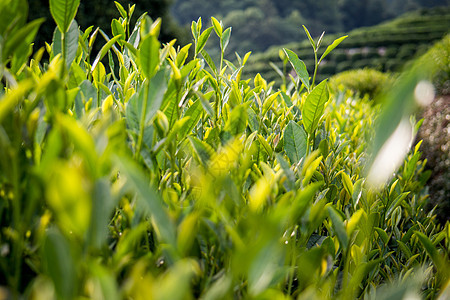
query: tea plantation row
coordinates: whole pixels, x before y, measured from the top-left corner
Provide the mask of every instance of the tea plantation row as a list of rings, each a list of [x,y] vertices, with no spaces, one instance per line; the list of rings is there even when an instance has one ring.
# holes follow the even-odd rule
[[[22,1],[2,0],[0,8],[0,298],[61,299],[364,299],[445,298],[450,294],[449,273],[450,224],[438,224],[432,211],[424,210],[428,196],[423,188],[431,172],[425,171],[426,161],[421,159],[420,144],[410,146],[418,126],[412,114],[417,99],[423,102],[429,98],[430,84],[425,80],[441,66],[425,56],[392,88],[383,107],[353,97],[351,93],[330,94],[327,81],[316,80],[317,63],[312,74],[292,50],[282,49],[296,73],[294,80],[279,90],[259,75],[247,79],[242,74],[249,61],[249,53],[231,64],[224,56],[232,31],[213,18],[208,28],[199,20],[192,23],[193,44],[175,50],[173,42],[162,45],[158,40],[162,22],[142,15],[135,24],[129,24],[135,8],[116,5],[121,17],[111,21],[113,37],[96,28],[80,28],[74,20],[80,0],[50,0],[50,9],[57,26],[53,41],[30,58],[32,40],[42,19],[27,23]],[[211,34],[219,36],[220,58],[215,62],[203,48]],[[345,39],[341,37],[327,47],[320,61]],[[97,57],[91,57],[94,42],[103,46]],[[311,39],[312,52],[322,48]],[[194,53],[192,60],[187,59],[190,47]],[[46,50],[51,60],[41,60]]]
[[[319,75],[322,80],[342,71],[367,67],[376,69],[383,72],[392,71],[400,71],[407,61],[424,53],[435,41],[439,40],[449,32],[450,24],[450,7],[440,7],[436,8],[420,10],[406,14],[391,21],[372,27],[362,28],[351,31],[348,38],[320,66]],[[260,73],[268,80],[275,80],[278,84],[281,83],[279,76],[268,62],[275,64],[279,69],[283,71],[283,64],[280,60],[278,48],[274,47],[263,53],[255,54],[251,59],[245,74]],[[305,41],[301,43],[292,43],[286,46],[292,49],[310,66],[314,65],[314,57],[309,49],[309,42]],[[325,37],[324,43],[332,42],[333,36]]]

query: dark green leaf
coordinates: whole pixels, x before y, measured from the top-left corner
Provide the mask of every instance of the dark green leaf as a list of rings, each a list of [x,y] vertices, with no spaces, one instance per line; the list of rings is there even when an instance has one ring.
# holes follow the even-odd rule
[[[151,216],[160,239],[175,247],[176,243],[175,227],[165,209],[161,198],[148,183],[149,181],[141,170],[133,161],[128,158],[122,157],[116,157],[115,162],[122,174],[135,192],[137,193],[139,201],[138,204],[139,210],[143,211]]]
[[[305,63],[301,60],[298,57],[294,52],[288,49],[283,49],[286,54],[288,58],[298,77],[308,90],[310,89],[309,76]]]
[[[295,122],[291,120],[286,127],[283,134],[284,146],[285,151],[291,162],[291,164],[295,164],[299,162],[305,155],[307,150],[307,136],[303,128]]]
[[[196,100],[189,108],[186,112],[184,116],[186,117],[190,117],[190,118],[183,128],[182,128],[180,132],[180,136],[183,137],[190,133],[198,122],[203,112],[203,110],[201,104],[201,100]]]
[[[346,232],[345,227],[340,215],[333,206],[329,206],[328,209],[329,216],[332,222],[333,228],[344,251],[347,249],[348,245],[348,237]]]
[[[75,294],[76,269],[73,258],[71,254],[71,246],[65,237],[56,229],[53,228],[47,231],[45,240],[43,246],[43,255],[46,271],[53,282],[57,295],[62,299],[72,299]]]

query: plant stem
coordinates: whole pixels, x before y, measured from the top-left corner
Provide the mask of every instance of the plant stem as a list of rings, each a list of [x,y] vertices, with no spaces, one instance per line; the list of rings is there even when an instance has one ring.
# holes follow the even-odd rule
[[[135,154],[135,159],[139,159],[138,158],[141,151],[144,133],[145,127],[145,123],[147,107],[147,101],[149,94],[150,80],[149,82],[147,78],[147,82],[145,82],[144,89],[144,97],[142,106],[141,117],[139,127],[139,133]]]
[[[310,88],[313,89],[315,82],[317,72],[318,68],[317,53],[318,52],[314,51],[315,61],[315,67],[312,81],[311,86]]]

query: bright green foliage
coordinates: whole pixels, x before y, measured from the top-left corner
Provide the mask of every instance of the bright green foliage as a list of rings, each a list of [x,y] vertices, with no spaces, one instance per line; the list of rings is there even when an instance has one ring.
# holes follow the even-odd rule
[[[418,144],[408,155],[395,174],[376,190],[367,183],[363,171],[368,159],[366,141],[375,135],[373,123],[380,109],[365,100],[358,101],[347,94],[338,99],[328,92],[327,81],[314,85],[314,78],[306,91],[292,82],[277,92],[259,73],[252,79],[243,79],[242,71],[250,55],[238,56],[236,65],[224,58],[231,30],[213,18],[211,27],[203,28],[201,18],[192,24],[194,59],[186,60],[190,45],[176,49],[174,43],[162,44],[157,40],[161,23],[142,16],[131,33],[129,21],[122,16],[113,24],[114,38],[97,29],[75,30],[72,25],[58,34],[48,49],[51,58],[48,63],[41,62],[42,50],[29,60],[28,54],[19,66],[12,64],[16,53],[1,59],[0,126],[0,293],[11,293],[13,297],[52,299],[102,298],[106,299],[267,298],[347,299],[401,293],[416,293],[431,299],[443,292],[448,280],[450,234],[448,222],[443,228],[423,209],[428,199],[423,189],[427,177]],[[221,55],[216,62],[203,47],[213,31],[219,36]],[[91,51],[99,33],[106,40],[98,56],[92,60]],[[76,38],[72,30],[78,31],[77,52],[73,51]],[[313,41],[314,52],[321,45]]]
[[[330,78],[330,88],[333,92],[337,93],[344,90],[350,90],[354,92],[357,96],[363,97],[366,95],[371,99],[375,99],[380,93],[387,85],[391,84],[392,80],[390,75],[373,69],[362,69],[346,71],[338,74]]]

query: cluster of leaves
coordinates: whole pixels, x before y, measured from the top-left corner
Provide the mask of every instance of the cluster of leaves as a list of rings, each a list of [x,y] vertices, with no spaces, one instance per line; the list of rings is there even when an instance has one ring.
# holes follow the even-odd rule
[[[316,57],[315,71],[311,79],[304,64],[293,51],[283,49],[298,76],[277,91],[259,75],[245,80],[241,75],[250,53],[238,58],[236,65],[223,58],[232,32],[212,17],[210,27],[203,29],[201,18],[192,24],[193,43],[175,50],[173,42],[162,45],[158,40],[161,22],[142,15],[133,28],[129,23],[135,7],[126,10],[116,2],[121,18],[112,21],[113,38],[102,33],[106,41],[97,56],[91,61],[92,48],[100,31],[91,27],[82,32],[74,20],[79,0],[50,0],[50,8],[57,26],[52,44],[47,46],[50,62],[42,63],[43,48],[29,60],[30,46],[40,20],[25,24],[22,7],[13,0],[0,3],[1,82],[0,107],[0,293],[37,299],[72,298],[118,299],[253,298],[263,299],[384,297],[419,293],[430,299],[448,291],[450,226],[441,227],[423,209],[427,197],[421,192],[427,177],[417,144],[394,176],[380,189],[372,188],[364,177],[363,168],[367,164],[366,140],[374,135],[373,122],[379,112],[366,102],[343,96],[340,101],[329,94],[327,80],[315,84],[317,66],[344,38],[337,39],[317,58],[322,39],[314,41],[306,30]],[[203,48],[214,30],[220,41],[220,59],[215,63]],[[194,59],[187,61],[188,51],[193,47]]]
[[[127,7],[130,2],[137,4],[133,20],[134,23],[138,16],[145,12],[154,19],[160,16],[165,26],[161,29],[160,40],[167,42],[175,38],[181,43],[185,44],[189,42],[188,30],[178,25],[176,21],[170,14],[171,0],[141,0],[129,1],[119,0],[122,6]],[[110,0],[97,0],[95,1],[80,1],[77,16],[77,21],[81,28],[86,28],[93,25],[106,31],[109,27],[112,19],[117,18],[119,14]],[[44,22],[40,27],[34,42],[39,48],[44,46],[46,42],[50,41],[54,32],[55,24],[50,13],[49,6],[49,0],[35,0],[29,1],[29,10],[28,19],[33,20],[39,18],[45,18]],[[98,52],[97,45],[100,46],[100,44],[94,44],[94,51]]]

